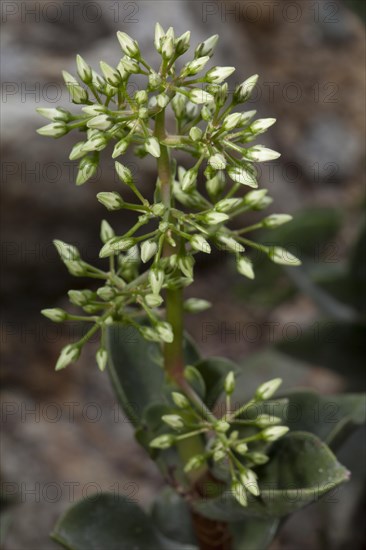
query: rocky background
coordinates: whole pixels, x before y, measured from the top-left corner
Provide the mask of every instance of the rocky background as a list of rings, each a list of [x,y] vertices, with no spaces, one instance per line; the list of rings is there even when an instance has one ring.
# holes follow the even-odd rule
[[[94,198],[98,190],[116,188],[110,163],[106,162],[93,181],[81,189],[74,186],[76,167],[67,158],[75,137],[55,141],[38,136],[35,131],[43,122],[35,112],[35,107],[66,105],[68,98],[62,87],[61,70],[75,71],[75,53],[80,53],[95,68],[101,59],[115,64],[121,53],[114,33],[120,29],[134,36],[153,60],[152,33],[157,20],[165,27],[173,25],[179,34],[190,28],[193,44],[217,32],[221,37],[215,60],[218,65],[236,65],[235,83],[255,73],[260,73],[259,89],[250,104],[262,116],[279,118],[265,143],[282,152],[282,158],[263,169],[261,182],[274,198],[272,211],[299,213],[329,237],[322,241],[316,231],[301,231],[307,238],[307,253],[312,264],[340,269],[354,246],[362,222],[364,141],[365,39],[363,2],[262,0],[233,2],[154,1],[13,1],[3,0],[2,9],[2,165],[2,286],[3,318],[1,323],[3,356],[2,383],[3,440],[1,470],[5,493],[16,498],[4,546],[5,550],[50,550],[57,547],[47,538],[57,517],[72,501],[102,489],[120,491],[147,507],[161,483],[158,473],[134,441],[132,431],[115,402],[107,377],[96,370],[93,355],[97,344],[92,342],[77,366],[56,375],[52,369],[60,348],[75,335],[75,327],[52,326],[38,315],[42,307],[65,306],[65,290],[78,287],[56,257],[51,242],[56,237],[79,246],[87,260],[97,256],[99,224],[106,211]],[[188,319],[191,332],[196,335],[202,354],[222,354],[240,361],[285,335],[288,326],[307,327],[319,319],[318,303],[303,292],[288,291],[288,275],[276,273],[276,286],[270,278],[260,277],[261,286],[244,287],[231,264],[216,256],[200,264],[193,294],[214,300],[216,306],[205,315]],[[362,548],[362,535],[356,526],[359,494],[356,484],[341,491],[337,505],[303,511],[286,523],[273,547],[279,549]],[[334,372],[315,359],[309,368],[287,366],[290,382],[331,394],[351,386],[345,372]],[[130,160],[130,165],[147,187],[153,183],[153,166]],[[259,334],[250,337],[242,329],[252,323]],[[110,217],[121,230],[129,221]],[[260,379],[264,370],[252,374]],[[270,336],[268,326],[276,327]],[[356,439],[352,445],[360,452]]]

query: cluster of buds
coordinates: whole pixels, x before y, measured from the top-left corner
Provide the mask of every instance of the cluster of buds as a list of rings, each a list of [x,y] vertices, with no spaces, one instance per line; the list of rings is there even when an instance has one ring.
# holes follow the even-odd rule
[[[235,388],[235,374],[231,371],[226,377],[224,384],[224,391],[226,395],[226,413],[220,418],[215,417],[212,412],[205,408],[195,406],[188,395],[178,392],[172,392],[172,401],[175,406],[170,413],[161,418],[169,430],[150,441],[151,448],[163,450],[172,447],[180,441],[199,435],[205,437],[205,452],[191,457],[186,464],[184,469],[188,473],[194,470],[198,470],[207,464],[213,465],[218,464],[225,469],[232,495],[237,499],[242,506],[246,506],[248,501],[247,494],[260,495],[255,468],[266,463],[269,459],[267,452],[270,444],[280,438],[288,432],[289,428],[281,425],[282,419],[271,414],[249,414],[250,411],[258,410],[263,403],[272,398],[282,382],[279,378],[268,381],[258,387],[252,399],[235,410],[231,410],[231,397]],[[186,370],[187,376],[191,374],[194,367],[188,366]]]
[[[274,160],[279,157],[278,153],[263,146],[250,144],[276,121],[272,118],[255,119],[255,110],[241,111],[236,109],[250,98],[258,77],[254,75],[236,86],[230,95],[227,80],[233,73],[234,67],[209,66],[218,37],[214,35],[195,47],[193,58],[178,69],[175,62],[190,48],[190,32],[177,37],[171,27],[166,31],[157,23],[155,31],[154,45],[161,58],[160,68],[154,68],[145,60],[136,41],[123,32],[116,33],[123,55],[116,68],[102,61],[99,74],[81,56],[77,56],[77,78],[64,71],[63,75],[73,103],[81,107],[81,111],[73,113],[63,108],[39,109],[39,113],[52,122],[38,130],[39,134],[58,138],[74,130],[85,134],[85,138],[74,145],[69,158],[79,162],[76,185],[84,184],[96,173],[101,152],[111,146],[111,153],[122,191],[99,192],[96,199],[109,210],[130,210],[136,214],[136,222],[124,235],[117,235],[106,221],[102,224],[100,257],[106,259],[108,267],[105,271],[85,263],[76,248],[62,243],[61,258],[72,275],[102,280],[103,286],[94,292],[83,291],[83,299],[71,291],[70,298],[73,304],[82,308],[90,317],[80,316],[80,320],[93,322],[92,333],[117,319],[132,324],[150,341],[171,342],[173,335],[170,325],[163,320],[163,289],[185,287],[193,282],[196,253],[210,253],[213,246],[234,255],[239,273],[250,279],[254,278],[253,264],[246,252],[247,247],[257,249],[279,264],[298,265],[299,259],[278,246],[265,246],[247,238],[245,233],[262,228],[274,228],[292,219],[286,214],[272,214],[254,225],[238,229],[230,228],[230,221],[249,210],[262,210],[272,202],[265,189],[258,189],[256,163]],[[171,162],[171,198],[168,205],[163,199],[159,177],[156,183],[153,204],[146,198],[139,184],[121,159],[132,145],[141,157],[149,155],[159,162],[161,155],[180,150],[188,155],[191,165],[177,167]],[[156,116],[170,108],[176,120],[176,134],[157,135]],[[56,368],[62,368],[80,355],[79,343],[62,353]],[[76,319],[69,314],[53,309],[43,312],[54,321]],[[185,305],[188,310],[199,311],[208,305],[199,300]],[[149,324],[142,326],[135,321],[136,309],[147,317]],[[134,203],[124,200],[123,186],[128,187],[135,197]],[[102,344],[98,365],[104,366],[105,350]],[[167,244],[173,253],[167,258],[162,251]],[[134,79],[137,75],[140,88],[136,90]],[[140,83],[144,77],[147,83],[143,89]]]

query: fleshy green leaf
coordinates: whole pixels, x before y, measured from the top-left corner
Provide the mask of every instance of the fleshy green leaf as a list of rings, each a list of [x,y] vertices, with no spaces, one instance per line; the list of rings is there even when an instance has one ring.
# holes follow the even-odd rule
[[[57,542],[69,550],[121,550],[121,548],[139,550],[165,550],[166,546],[162,543],[151,519],[135,503],[120,495],[109,493],[102,493],[80,501],[66,511],[57,523],[51,537]]]

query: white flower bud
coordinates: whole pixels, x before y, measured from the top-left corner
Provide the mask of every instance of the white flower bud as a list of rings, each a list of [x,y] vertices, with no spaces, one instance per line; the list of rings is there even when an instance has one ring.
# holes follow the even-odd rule
[[[220,153],[218,153],[214,155],[210,157],[209,156],[208,162],[210,166],[216,170],[220,170],[225,169],[227,163],[225,157]]]
[[[245,205],[252,207],[254,207],[258,209],[261,205],[266,197],[266,194],[269,192],[265,189],[261,189],[259,190],[251,191],[245,195],[244,200]]]
[[[248,445],[244,442],[238,442],[238,443],[235,447],[235,451],[241,455],[244,456],[247,454],[248,449]]]
[[[199,313],[204,311],[210,308],[213,305],[208,301],[203,299],[193,298],[188,298],[184,303],[184,310],[190,313]]]
[[[163,298],[157,294],[147,294],[145,297],[146,304],[150,307],[153,308],[159,307],[163,302]]]
[[[187,63],[186,64],[183,68],[181,73],[181,77],[191,76],[196,74],[202,70],[209,60],[210,59],[208,56],[204,56],[194,59],[194,60]]]
[[[266,400],[272,397],[282,383],[282,379],[280,378],[275,378],[260,385],[257,389],[255,393],[255,398],[259,400]]]
[[[182,393],[176,392],[172,392],[172,397],[174,404],[178,407],[182,409],[188,408],[190,405],[189,401],[188,400]]]
[[[144,339],[154,342],[160,342],[161,340],[160,336],[158,334],[155,330],[150,327],[141,327],[139,330]]]
[[[160,270],[161,269],[152,268],[149,272],[149,280],[151,288],[153,293],[158,295],[159,294],[163,284],[165,276],[164,271]]]
[[[121,82],[121,75],[118,70],[110,66],[110,65],[103,61],[100,62],[100,67],[105,78],[108,83],[112,86],[118,86]]]
[[[56,364],[55,369],[57,371],[63,369],[71,363],[77,360],[80,355],[80,347],[70,344],[63,348],[59,357]]]
[[[72,261],[64,260],[64,263],[70,274],[74,276],[79,277],[86,275],[87,271],[87,266],[84,262],[71,260]]]
[[[96,354],[96,361],[99,369],[103,372],[105,369],[107,362],[108,358],[108,354],[105,348],[99,348]]]
[[[256,417],[255,421],[256,425],[263,428],[269,426],[279,424],[282,420],[281,418],[271,415],[265,414],[261,414]]]
[[[219,433],[226,433],[230,428],[230,424],[227,422],[223,420],[218,420],[214,425],[214,430],[218,432]]]
[[[252,470],[243,470],[245,471],[241,472],[240,477],[241,481],[245,487],[245,489],[255,496],[259,496],[260,492],[257,481],[257,478],[255,474]]]
[[[162,43],[163,38],[164,40],[165,34],[165,33],[162,27],[159,23],[156,23],[155,28],[155,32],[154,43],[156,50],[160,53],[161,53]]]
[[[178,261],[177,263],[178,267],[185,276],[189,278],[193,279],[194,258],[191,256],[186,255],[188,256],[178,256]]]
[[[49,124],[38,129],[37,128],[37,133],[44,136],[50,137],[57,138],[61,137],[67,133],[68,133],[68,129],[67,125],[63,122],[56,122]]]
[[[197,89],[190,90],[189,95],[190,101],[194,103],[195,104],[201,104],[208,103],[214,101],[214,97],[203,89]]]
[[[170,434],[164,434],[154,439],[149,443],[150,447],[155,448],[162,449],[166,449],[170,447],[174,444],[176,440],[174,436]]]
[[[157,105],[162,109],[166,107],[166,106],[169,102],[169,97],[167,94],[163,93],[156,95],[156,97]]]
[[[122,49],[126,55],[127,55],[133,58],[135,57],[139,57],[140,55],[140,51],[139,46],[137,41],[133,39],[127,34],[123,32],[119,31],[117,33],[117,37]]]
[[[42,315],[43,315],[54,322],[62,322],[66,320],[68,315],[65,311],[59,308],[53,308],[51,309],[45,309],[41,310]]]
[[[154,71],[153,71],[149,73],[149,78],[148,76],[149,81],[149,85],[151,89],[155,89],[159,87],[161,85],[162,81],[160,75]]]
[[[158,141],[156,137],[150,137],[145,143],[145,147],[146,151],[156,158],[159,158],[161,153],[160,150],[160,146]]]
[[[289,430],[289,428],[285,426],[272,426],[274,427],[269,427],[265,429],[261,432],[262,438],[266,440],[267,441],[274,441],[280,438],[286,434]]]
[[[282,265],[297,266],[301,265],[301,261],[295,256],[285,249],[281,247],[276,246],[270,248],[268,253],[268,257],[275,263]]]
[[[182,55],[189,49],[190,45],[190,31],[186,31],[186,32],[176,39],[175,50],[176,50],[176,54],[180,56]]]
[[[80,254],[78,250],[75,246],[71,245],[60,240],[54,240],[53,243],[59,255],[62,260],[80,260]]]
[[[275,228],[280,226],[291,221],[293,219],[291,215],[287,214],[273,214],[263,219],[262,222],[263,226],[269,228]]]
[[[104,301],[108,301],[112,300],[115,296],[115,291],[109,286],[102,286],[104,287],[100,287],[97,291],[97,296],[103,300]]]
[[[156,324],[155,328],[157,332],[160,337],[164,342],[169,343],[173,342],[174,338],[173,331],[171,325],[167,322],[160,322]]]
[[[92,80],[92,70],[91,68],[79,54],[76,56],[77,70],[78,74],[81,80],[85,83],[90,83]]]
[[[120,73],[122,78],[125,79],[128,75],[129,73],[134,74],[136,74],[140,72],[140,67],[137,61],[134,59],[128,56],[124,56],[121,60],[117,68]]]
[[[203,455],[197,455],[195,456],[190,458],[189,460],[184,467],[184,471],[187,473],[193,470],[196,470],[200,468],[205,464],[206,460],[205,456]]]
[[[198,141],[201,140],[203,133],[201,129],[195,126],[190,129],[189,134],[190,138],[194,141]]]
[[[90,128],[99,130],[103,131],[107,130],[112,126],[112,122],[108,116],[108,115],[105,114],[101,114],[94,117],[87,122],[87,127]]]
[[[237,269],[239,273],[250,279],[254,279],[255,275],[253,269],[253,265],[251,261],[246,257],[244,256],[239,256],[237,260]]]
[[[257,465],[261,465],[266,463],[269,461],[269,457],[264,454],[257,452],[252,452],[247,454],[247,459]]]
[[[118,176],[124,183],[128,185],[132,183],[133,181],[133,177],[131,172],[128,167],[118,162],[115,162],[115,168]]]
[[[102,132],[101,132],[94,136],[85,143],[82,150],[86,153],[89,152],[96,151],[100,151],[104,149],[108,144],[108,141],[105,136]]]
[[[105,244],[100,251],[99,256],[100,258],[104,258],[112,255],[118,252],[127,250],[132,247],[135,243],[135,239],[127,237],[114,237]]]
[[[138,105],[142,105],[147,103],[148,99],[148,95],[146,91],[147,90],[140,90],[135,93],[134,99]]]
[[[242,125],[241,123],[242,117],[242,113],[236,112],[230,114],[225,117],[222,124],[222,128],[226,131],[228,131],[232,130],[237,127]]]
[[[162,421],[166,423],[166,424],[174,429],[180,430],[184,427],[184,423],[182,417],[176,414],[170,414],[168,415],[163,415],[161,419],[162,419]]]
[[[263,133],[276,122],[276,118],[266,118],[264,119],[259,119],[253,122],[249,128],[252,133],[258,135]]]
[[[241,198],[225,198],[227,199],[223,199],[216,203],[215,207],[215,211],[216,210],[220,212],[230,212],[234,210],[243,204],[243,199]]]
[[[104,206],[109,210],[113,211],[114,210],[118,210],[122,208],[124,203],[124,202],[120,194],[116,192],[99,192],[97,195],[97,200]]]
[[[231,395],[234,391],[235,387],[235,376],[233,371],[230,371],[227,375],[224,382],[224,388],[225,392],[227,395]]]
[[[234,481],[231,486],[231,490],[235,499],[238,501],[241,506],[246,507],[248,503],[245,489],[242,484],[238,481]]]
[[[70,119],[71,113],[60,107],[56,108],[37,108],[36,111],[42,116],[43,116],[48,119],[55,122],[59,121],[62,122],[68,122]]]
[[[74,77],[64,70],[62,73],[66,85],[70,93],[73,102],[77,104],[82,104],[88,102],[88,94],[86,90],[80,85]]]
[[[195,51],[195,57],[208,56],[212,57],[214,50],[215,46],[218,40],[219,36],[217,34],[210,37],[198,45]]]
[[[280,157],[281,154],[273,150],[260,145],[256,145],[246,150],[245,157],[254,162],[264,162],[274,160]]]
[[[121,140],[117,142],[115,146],[112,154],[112,158],[114,159],[123,154],[124,154],[128,147],[129,143],[125,138],[122,138]]]
[[[215,225],[223,222],[229,219],[228,215],[224,213],[213,211],[203,214],[201,218],[204,223],[208,225]]]
[[[257,188],[258,184],[254,174],[243,167],[231,167],[227,170],[230,177],[234,182],[242,184],[250,187]]]
[[[151,240],[147,240],[142,243],[141,248],[141,259],[143,263],[147,263],[156,253],[158,249],[158,246],[156,242]]]
[[[253,75],[247,79],[237,87],[234,93],[234,98],[238,103],[242,103],[246,101],[250,98],[252,92],[258,80],[258,75]]]
[[[95,173],[97,169],[98,163],[96,159],[89,157],[85,157],[80,160],[76,181],[76,185],[78,186],[83,184],[91,178]]]
[[[93,298],[93,293],[89,290],[80,291],[78,290],[69,290],[68,293],[69,299],[71,303],[78,306],[82,306],[86,305],[89,301],[89,300]]]
[[[243,252],[244,248],[242,244],[238,243],[233,237],[226,235],[219,235],[218,238],[220,242],[224,245],[224,249],[230,252],[234,252],[236,253]]]
[[[207,253],[211,253],[211,248],[208,242],[202,235],[196,234],[190,239],[190,243],[193,249],[194,249],[201,252]]]
[[[227,78],[235,71],[235,67],[231,67],[229,66],[227,67],[215,67],[210,70],[209,70],[205,76],[205,80],[212,83],[219,84],[221,83]]]
[[[165,36],[162,41],[161,54],[164,60],[169,60],[173,57],[175,50],[175,44],[174,40],[175,39],[170,36],[166,35]]]
[[[175,114],[178,119],[181,118],[184,113],[187,101],[187,98],[181,94],[177,93],[173,98],[171,103]]]
[[[197,170],[193,169],[190,169],[185,172],[182,179],[182,189],[184,192],[188,192],[192,191],[195,187],[198,175]]]
[[[82,158],[86,153],[83,148],[84,147],[86,142],[85,141],[81,141],[81,142],[76,143],[73,147],[70,153],[69,158],[71,160],[76,160]]]

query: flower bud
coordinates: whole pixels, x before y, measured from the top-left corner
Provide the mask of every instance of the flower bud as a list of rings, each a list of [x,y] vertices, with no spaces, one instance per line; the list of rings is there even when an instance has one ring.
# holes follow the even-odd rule
[[[104,301],[108,301],[112,300],[115,296],[115,291],[109,286],[103,286],[98,289],[97,292],[96,291],[98,297],[102,299]]]
[[[129,185],[134,182],[133,181],[133,177],[131,172],[129,168],[122,164],[118,162],[115,162],[115,168],[118,176],[121,180],[123,182],[128,185]]]
[[[71,113],[60,107],[56,108],[37,108],[36,111],[42,116],[54,122],[60,121],[61,122],[66,122],[70,121]]]
[[[208,163],[216,170],[221,170],[225,169],[227,163],[225,157],[220,153],[218,153],[214,155],[210,157],[209,156]]]
[[[233,371],[230,371],[227,375],[224,382],[224,389],[226,394],[228,395],[232,395],[233,391],[234,393],[235,385],[235,376]]]
[[[164,278],[165,276],[164,271],[160,270],[161,269],[152,268],[149,273],[149,280],[151,288],[153,293],[158,295],[159,294],[161,289],[164,282]]]
[[[159,436],[154,439],[149,443],[150,447],[160,449],[166,449],[170,447],[174,444],[176,440],[175,436],[174,436],[170,434],[165,434],[160,436]]]
[[[225,177],[224,172],[220,171],[215,175],[215,176],[209,179],[207,179],[206,184],[206,189],[210,197],[214,198],[224,189],[225,185]]]
[[[69,158],[71,160],[77,160],[83,157],[86,153],[83,148],[84,147],[86,143],[85,141],[81,141],[81,142],[76,143],[73,147],[70,153]]]
[[[190,31],[186,31],[186,32],[176,39],[175,47],[176,55],[180,56],[182,55],[189,49],[190,45]]]
[[[121,60],[117,68],[120,73],[122,78],[125,79],[128,75],[129,74],[136,74],[140,73],[140,67],[138,62],[134,59],[128,56],[124,56]]]
[[[107,362],[108,358],[108,354],[106,349],[102,348],[99,348],[96,354],[96,361],[99,369],[103,372],[105,369]]]
[[[76,260],[65,260],[64,263],[70,274],[77,277],[81,277],[86,275],[87,271],[87,265],[85,262]]]
[[[189,91],[189,98],[192,103],[197,104],[201,104],[208,103],[212,101],[214,101],[214,97],[203,89],[194,89]]]
[[[102,132],[98,132],[98,134],[94,136],[85,143],[82,150],[86,153],[88,152],[99,151],[103,150],[108,144],[108,141],[105,136]]]
[[[234,253],[242,252],[244,251],[244,247],[234,239],[234,238],[227,235],[219,235],[218,238],[220,242],[224,245],[224,249],[230,252],[236,252]]]
[[[167,415],[163,415],[161,419],[164,422],[169,426],[174,429],[179,430],[183,428],[184,428],[184,423],[182,417],[176,414],[171,414]]]
[[[97,157],[92,157],[88,156],[81,159],[79,166],[77,175],[76,180],[76,185],[78,186],[83,184],[91,178],[96,172],[98,166],[98,162]]]
[[[118,86],[121,82],[121,75],[118,70],[112,67],[107,63],[103,61],[100,62],[100,67],[103,74],[106,80],[110,85],[114,87]]]
[[[206,459],[205,455],[197,455],[195,456],[190,458],[189,460],[184,467],[184,471],[187,473],[193,470],[196,470],[200,468],[205,464],[206,460]]]
[[[227,199],[223,199],[216,203],[215,207],[215,211],[216,210],[220,212],[230,212],[234,210],[243,204],[243,199],[241,198],[225,198]]]
[[[276,246],[270,248],[268,252],[268,257],[275,263],[280,265],[297,266],[301,265],[301,261],[295,256],[285,249],[281,247]]]
[[[112,255],[118,252],[125,251],[132,247],[135,243],[135,239],[127,237],[114,237],[105,244],[100,251],[99,256],[100,258],[104,258]]]
[[[73,344],[69,344],[63,348],[59,357],[56,364],[55,369],[57,371],[62,369],[78,359],[80,355],[80,347]]]
[[[291,221],[293,219],[291,215],[287,214],[273,214],[261,220],[264,227],[273,229]]]
[[[261,465],[266,463],[269,461],[269,457],[264,454],[257,452],[251,452],[246,455],[246,458],[252,462],[256,465]]]
[[[160,342],[160,337],[158,334],[153,328],[144,326],[146,327],[141,327],[139,330],[144,339],[148,341],[156,342]]]
[[[157,105],[162,109],[165,108],[167,104],[168,104],[170,100],[168,95],[164,93],[161,93],[156,96]]]
[[[126,55],[127,55],[133,58],[135,57],[138,58],[140,57],[140,51],[139,46],[137,41],[133,39],[126,33],[119,31],[117,33],[117,37],[122,49]]]
[[[76,290],[69,290],[68,293],[69,299],[72,304],[79,306],[85,306],[93,297],[93,292],[87,289],[82,291]]]
[[[229,219],[228,215],[224,213],[217,212],[213,210],[203,215],[199,218],[206,224],[209,225],[214,225],[225,222]]]
[[[253,122],[249,128],[249,131],[254,134],[257,135],[264,133],[268,128],[275,124],[276,120],[275,118],[267,118],[263,119],[259,119]]]
[[[176,392],[172,392],[172,397],[174,404],[178,407],[182,409],[188,408],[190,405],[189,401],[188,400],[182,393]]]
[[[227,115],[224,119],[222,125],[222,129],[226,131],[230,131],[239,126],[241,126],[242,114],[242,113],[237,112]]]
[[[170,36],[166,35],[165,36],[162,41],[161,52],[160,52],[164,60],[169,61],[173,56],[175,52],[175,45],[174,40],[175,39]]]
[[[68,316],[66,312],[63,310],[59,308],[53,308],[51,309],[45,309],[41,310],[42,315],[43,315],[49,319],[54,322],[62,322],[66,320]]]
[[[254,162],[264,162],[274,160],[280,157],[282,155],[275,151],[260,145],[256,145],[246,150],[245,155],[246,158]]]
[[[123,200],[120,194],[116,192],[101,192],[97,194],[97,200],[104,206],[109,210],[113,211],[114,210],[118,210],[122,208],[123,208],[124,201]]]
[[[194,59],[194,60],[187,63],[186,64],[183,68],[181,73],[181,77],[185,77],[194,75],[201,71],[210,59],[208,56],[205,56]]]
[[[162,203],[156,203],[151,206],[151,211],[153,215],[157,217],[161,217],[164,213],[166,209],[165,205]]]
[[[178,256],[178,267],[185,276],[189,278],[193,279],[193,275],[194,259],[192,256],[188,255],[184,256]]]
[[[113,229],[110,225],[106,220],[102,220],[101,224],[100,235],[101,241],[104,243],[111,239],[115,236],[115,233]]]
[[[215,46],[218,40],[219,36],[217,34],[210,37],[204,41],[199,44],[196,48],[194,56],[195,56],[195,58],[208,55],[207,56],[211,57],[213,54]]]
[[[205,80],[208,82],[219,84],[221,83],[227,78],[235,71],[235,67],[231,67],[227,66],[229,67],[215,67],[208,71],[206,75],[205,76]]]
[[[220,433],[226,433],[230,428],[230,424],[227,422],[223,420],[218,420],[214,425],[215,432],[216,431]]]
[[[156,23],[155,28],[154,44],[156,49],[161,54],[162,42],[165,36],[165,33],[162,27],[159,23]]]
[[[64,80],[73,102],[77,104],[82,104],[88,102],[88,94],[86,90],[80,85],[74,77],[64,70],[62,73]]]
[[[79,260],[80,258],[80,254],[78,250],[75,246],[71,245],[60,240],[54,240],[53,243],[56,248],[57,251],[63,261],[68,260],[66,261],[73,260]]]
[[[247,169],[243,167],[231,167],[227,170],[230,177],[234,182],[249,186],[250,187],[257,188],[258,184],[256,180],[255,175]]]
[[[191,128],[189,132],[189,135],[192,140],[193,141],[197,141],[201,140],[203,133],[201,129],[195,126]]]
[[[208,255],[211,251],[211,248],[208,242],[202,235],[198,234],[196,234],[190,239],[190,243],[193,249],[194,249],[201,252],[208,253]]]
[[[83,58],[78,54],[76,58],[77,69],[78,75],[83,82],[87,84],[91,83],[92,79],[92,71],[91,67],[87,64]]]
[[[244,456],[247,454],[248,449],[248,445],[244,442],[238,442],[235,446],[235,451],[241,455]]]
[[[37,133],[44,136],[56,138],[62,137],[64,135],[69,132],[67,125],[63,122],[59,121],[61,122],[55,122],[42,127],[38,129],[37,128]]]
[[[147,240],[142,243],[141,248],[141,259],[143,263],[147,263],[156,253],[158,249],[158,246],[156,242],[151,240]]]
[[[246,80],[237,87],[234,93],[234,100],[238,103],[242,103],[246,101],[250,98],[252,92],[258,80],[258,75],[253,75]]]
[[[239,273],[250,279],[254,279],[255,275],[253,269],[253,265],[251,261],[246,257],[244,256],[239,256],[237,260],[237,269]]]
[[[148,76],[149,82],[149,87],[154,90],[160,86],[162,82],[162,80],[159,74],[154,71],[153,71],[149,73],[149,78]]]
[[[161,153],[160,150],[160,146],[158,141],[156,137],[149,137],[145,143],[145,147],[146,151],[156,158],[159,158]]]
[[[255,421],[256,425],[262,428],[266,427],[270,425],[274,425],[279,424],[282,420],[281,418],[271,415],[265,414],[261,414],[256,417]]]
[[[274,394],[278,389],[282,383],[282,379],[280,378],[275,378],[260,385],[257,389],[255,393],[255,398],[258,400],[266,400],[272,397]]]
[[[231,486],[231,490],[235,499],[238,501],[241,506],[246,507],[248,503],[247,500],[246,492],[243,486],[239,481],[235,480],[232,484]]]
[[[195,188],[198,174],[196,169],[190,169],[185,172],[182,179],[182,190],[185,192],[189,192],[193,190]]]
[[[213,305],[208,301],[203,299],[193,298],[188,298],[184,303],[184,310],[190,313],[199,313],[204,311],[210,308]]]
[[[245,470],[241,472],[240,477],[241,481],[245,487],[245,489],[255,496],[259,496],[260,495],[260,491],[258,485],[256,476],[254,472],[250,470]]]
[[[108,116],[109,115],[103,114],[101,114],[96,116],[89,120],[86,124],[88,128],[96,129],[99,130],[103,131],[107,130],[112,126],[112,122]]]
[[[272,426],[265,429],[261,432],[262,437],[264,440],[272,442],[280,438],[286,434],[289,430],[289,428],[285,426]]]
[[[123,154],[124,154],[127,149],[129,145],[129,141],[124,138],[121,139],[121,140],[117,142],[115,146],[112,154],[112,158],[114,159]]]
[[[252,208],[261,209],[261,205],[263,204],[265,197],[268,192],[266,189],[261,189],[259,190],[251,191],[245,195],[244,200],[245,205],[252,207]]]
[[[166,322],[160,322],[155,325],[155,329],[160,337],[164,342],[169,343],[173,342],[174,338],[172,327],[171,327],[170,323]]]
[[[147,294],[146,296],[145,294],[145,299],[146,303],[149,307],[154,308],[161,306],[162,302],[163,304],[163,299],[160,295],[156,294]]]

